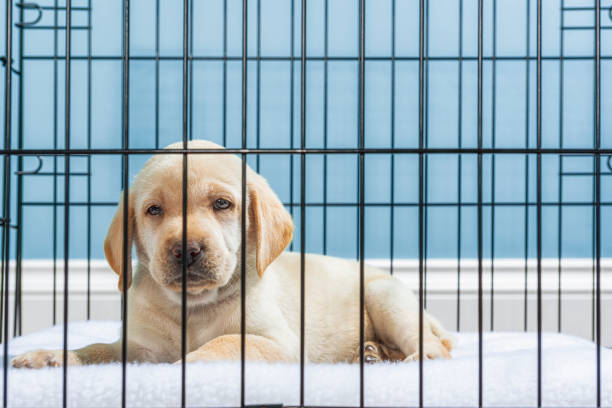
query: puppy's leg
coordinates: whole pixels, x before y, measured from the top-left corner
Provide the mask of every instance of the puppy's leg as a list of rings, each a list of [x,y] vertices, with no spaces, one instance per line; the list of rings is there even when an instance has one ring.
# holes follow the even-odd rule
[[[98,343],[89,345],[80,349],[68,351],[67,362],[69,366],[79,365],[102,364],[121,360],[122,356],[122,343],[119,341],[111,344]],[[19,355],[12,360],[12,365],[17,368],[30,368],[55,367],[63,365],[63,350],[36,350]],[[147,351],[128,341],[128,361],[142,361],[146,360]]]
[[[418,301],[409,289],[402,282],[392,278],[384,278],[369,282],[365,289],[365,305],[372,322],[377,336],[385,344],[396,347],[407,356],[406,360],[414,360],[419,358],[419,308]],[[442,327],[437,320],[431,317],[428,313],[424,313],[423,330],[423,348],[424,358],[429,359],[443,357],[450,358],[449,352],[453,345],[452,338]]]
[[[208,342],[196,350],[191,352],[186,355],[186,362],[203,361],[230,360],[239,360],[241,357],[241,335],[232,335],[219,336]],[[245,340],[245,349],[246,359],[250,360],[267,361],[271,362],[276,361],[289,361],[293,360],[282,346],[276,342],[262,336],[247,334]]]

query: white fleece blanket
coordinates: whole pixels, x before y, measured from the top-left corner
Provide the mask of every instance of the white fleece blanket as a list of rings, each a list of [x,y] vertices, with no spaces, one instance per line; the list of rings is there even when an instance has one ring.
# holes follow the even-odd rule
[[[485,406],[535,406],[537,402],[537,336],[532,333],[485,333],[484,338],[484,377],[483,400]],[[544,406],[569,406],[580,407],[595,406],[596,386],[596,356],[594,343],[566,335],[545,333],[543,337],[543,356],[542,396]],[[478,336],[474,333],[459,333],[459,347],[454,351],[452,360],[426,361],[424,365],[424,401],[426,406],[478,406]],[[187,402],[189,406],[240,406],[240,365],[236,362],[187,364]],[[129,364],[127,368],[127,405],[131,407],[180,407],[180,366],[165,364]],[[305,369],[305,404],[312,405],[359,406],[359,366],[354,364],[308,364]],[[372,406],[418,406],[418,363],[368,365],[365,369],[365,404]],[[70,367],[68,373],[68,401],[70,407],[119,407],[121,403],[121,364]],[[299,404],[299,364],[246,363],[246,400],[248,404]],[[62,401],[62,368],[49,368],[40,370],[10,369],[8,376],[9,388],[9,405],[17,407],[58,407]],[[118,338],[119,322],[78,322],[69,325],[69,347],[74,348],[94,342],[109,342]],[[37,348],[62,348],[62,327],[58,326],[12,340],[9,345],[9,357]],[[602,406],[612,407],[612,350],[602,348]]]

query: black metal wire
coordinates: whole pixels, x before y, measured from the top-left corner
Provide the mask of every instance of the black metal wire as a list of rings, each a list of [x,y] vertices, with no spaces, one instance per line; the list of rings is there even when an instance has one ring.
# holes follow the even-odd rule
[[[528,326],[528,273],[529,239],[529,157],[526,153],[525,158],[524,201],[525,201],[524,214],[524,222],[523,226],[524,230],[524,292],[523,319],[524,331],[527,332]],[[525,54],[525,133],[525,148],[529,148],[530,114],[530,49],[531,45],[530,40],[530,3],[526,2],[526,41],[525,45],[526,49]]]
[[[325,0],[324,7],[324,49],[323,72],[323,128],[323,148],[327,150],[328,144],[328,77],[329,63],[328,59],[329,55],[329,7],[328,0]],[[328,155],[323,155],[323,203],[327,203],[328,199]],[[323,235],[322,240],[323,254],[326,255],[328,246],[327,237],[327,225],[328,213],[327,208],[325,205],[322,210]]]
[[[557,295],[558,299],[557,304],[557,317],[558,319],[557,330],[560,334],[562,327],[562,267],[561,263],[563,252],[563,235],[562,231],[563,221],[563,206],[562,202],[563,190],[563,156],[559,156],[559,172],[558,181],[559,185],[558,192],[558,200],[560,204],[558,209],[557,228],[558,233],[557,246],[557,253],[558,265],[557,276],[558,280]],[[564,87],[563,83],[564,77],[564,30],[559,30],[560,38],[559,45],[560,49],[559,56],[559,147],[563,149],[564,141],[563,122],[564,114],[563,109]],[[561,9],[560,16],[560,24],[563,28],[565,13],[564,0],[560,0],[560,5]]]
[[[261,136],[261,0],[257,0],[256,21],[256,47],[257,51],[256,66],[256,112],[255,116],[256,122],[255,128],[256,134],[256,147],[260,149],[261,143],[260,144]],[[257,154],[255,158],[256,162],[256,171],[260,172],[260,156]]]
[[[241,408],[245,408],[245,372],[246,350],[246,254],[247,250],[246,229],[246,218],[247,214],[246,209],[247,201],[246,197],[247,191],[247,157],[246,152],[241,154],[242,164],[241,189],[241,295],[241,323],[240,327],[241,333],[241,358],[240,362],[241,370],[240,399]],[[247,42],[248,0],[243,0],[242,17],[242,102],[242,138],[241,143],[242,149],[246,150],[247,142],[247,54],[248,51]]]
[[[596,406],[600,408],[602,399],[601,382],[601,277],[601,207],[600,203],[601,199],[601,167],[599,150],[601,145],[601,27],[601,4],[600,0],[595,0],[595,39],[594,43],[595,65],[595,98],[594,105],[595,139],[594,143],[596,151],[595,156],[595,198],[596,202],[595,207],[595,246],[596,292]],[[609,13],[612,20],[612,6]]]
[[[160,110],[159,105],[160,67],[160,0],[155,0],[155,54],[154,58],[155,62],[155,102],[154,100],[155,108],[155,148],[160,149],[159,129],[159,122]]]
[[[419,207],[419,202],[397,202],[368,202],[364,203],[364,207]],[[462,202],[447,201],[443,202],[436,202],[422,203],[426,207],[474,207],[478,206],[478,202]],[[360,202],[307,202],[303,205],[307,207],[358,207]],[[482,207],[490,207],[494,205],[498,207],[533,207],[537,206],[537,202],[497,202],[494,204],[490,202],[482,202]],[[115,207],[118,202],[102,202],[70,201],[70,207],[83,207],[89,205],[93,207]],[[596,201],[578,201],[574,202],[563,202],[563,206],[574,207],[594,206]],[[39,201],[23,201],[22,206],[54,206],[53,202]],[[557,201],[542,201],[542,207],[557,207],[561,204]],[[285,202],[284,205],[288,207],[299,207],[301,203],[293,203]],[[601,201],[600,206],[612,206],[612,201]],[[64,202],[59,202],[54,205],[60,208],[64,206]]]
[[[457,160],[457,227],[457,290],[456,313],[456,331],[460,332],[461,324],[461,268],[461,253],[462,210],[461,206],[462,198],[462,155],[458,154]],[[463,112],[462,108],[463,82],[462,78],[463,76],[463,0],[459,0],[458,27],[458,96],[457,145],[460,149],[462,146],[462,124]]]
[[[223,120],[222,129],[222,142],[224,147],[227,147],[227,55],[228,33],[227,24],[228,20],[227,7],[227,0],[224,0],[223,5],[223,73],[223,109],[222,116]]]
[[[537,189],[537,213],[536,217],[537,227],[537,331],[538,342],[537,347],[537,406],[542,407],[542,304],[541,271],[542,245],[542,174],[541,153],[537,153],[536,173],[537,181],[536,189]],[[541,59],[542,53],[542,0],[537,0],[537,93],[536,110],[537,148],[540,149],[542,145],[542,120],[541,116],[542,110],[542,63]]]
[[[64,206],[64,289],[63,322],[63,397],[62,403],[64,408],[68,406],[68,381],[67,377],[68,373],[68,321],[69,315],[68,311],[69,299],[69,234],[70,222],[69,224],[70,206],[70,155],[67,153],[70,152],[71,89],[71,33],[72,29],[71,20],[71,0],[66,0],[66,41],[65,48],[66,52],[65,67],[65,108],[64,117],[65,139],[65,147],[66,153],[64,157],[65,162],[64,167],[66,175],[64,177],[64,201],[67,205]]]
[[[243,59],[239,56],[227,56],[193,55],[188,58],[197,61],[235,61],[239,62]],[[283,56],[275,56],[269,55],[260,57],[261,61],[290,61],[299,62],[301,58],[296,56],[291,57]],[[330,61],[349,61],[358,62],[360,57],[346,56],[330,55],[326,58]],[[458,56],[439,56],[437,55],[424,58],[428,61],[446,61],[457,62]],[[526,56],[506,55],[499,55],[495,58],[499,61],[524,61]],[[123,57],[114,55],[94,55],[91,59],[109,61],[116,60],[120,61]],[[52,60],[54,56],[48,55],[40,55],[33,54],[24,56],[24,60]],[[153,55],[132,55],[129,60],[140,61],[154,61],[157,57]],[[593,61],[593,56],[575,55],[570,56],[565,56],[565,60],[585,61]],[[390,57],[380,56],[365,56],[364,61],[388,61]],[[182,61],[182,56],[165,55],[158,58],[163,61]],[[396,61],[413,61],[418,62],[419,58],[415,56],[402,56],[396,55]],[[558,61],[558,56],[542,55],[542,61]],[[324,61],[325,56],[309,56],[306,61]],[[462,60],[478,62],[478,56],[472,56],[464,55]],[[79,56],[74,55],[71,60],[86,60],[88,56],[84,55]],[[602,55],[600,60],[612,60],[612,55]],[[248,56],[247,61],[257,61],[257,56]],[[492,61],[492,56],[483,56],[482,61]],[[536,60],[536,57],[529,56],[528,60]],[[60,60],[65,59],[60,56]],[[590,30],[595,29],[591,26]],[[64,27],[58,27],[59,30]]]
[[[128,275],[131,247],[129,244],[129,185],[129,154],[123,154],[122,159],[122,183],[123,189],[122,236],[122,308],[121,365],[122,371],[121,402],[122,408],[125,408],[127,404],[127,380],[128,344],[128,285],[130,279]],[[129,0],[123,0],[123,19],[122,23],[123,35],[122,51],[123,55],[122,72],[122,145],[125,149],[129,148],[129,97],[130,63],[129,59],[130,51],[130,4]]]
[[[181,254],[182,260],[181,311],[181,408],[186,407],[186,366],[187,344],[187,249],[188,224],[187,222],[188,212],[188,156],[185,152],[182,157],[182,240],[181,244],[182,250]],[[189,102],[189,78],[190,73],[189,46],[189,0],[183,0],[183,52],[182,75],[182,144],[185,151],[188,147],[188,138],[191,122],[189,114],[188,116]]]
[[[425,1],[425,23],[424,40],[425,44],[424,65],[424,102],[423,106],[424,118],[424,148],[429,147],[429,62],[428,58],[430,53],[429,28],[430,30],[429,17],[429,0]],[[428,208],[426,205],[428,201],[429,156],[424,154],[423,158],[424,162],[423,185],[423,198],[424,202],[423,213],[423,243],[424,249],[423,280],[423,308],[427,308],[427,264],[426,260],[428,256]]]
[[[424,127],[424,64],[425,10],[425,0],[420,0],[419,5],[419,84],[418,88],[419,96],[419,139],[418,143],[419,149],[418,157],[419,177],[419,216],[418,227],[419,243],[418,247],[419,257],[419,291],[418,295],[419,315],[419,332],[418,336],[419,342],[418,354],[419,358],[419,382],[418,386],[419,398],[419,408],[424,406],[423,350],[424,316],[424,214]]]
[[[188,129],[187,136],[188,140],[193,140],[193,98],[194,94],[193,89],[193,79],[194,73],[193,66],[194,60],[188,56],[193,55],[193,48],[194,44],[193,37],[194,23],[193,25],[194,13],[194,2],[193,0],[189,2],[188,23],[188,49],[189,53],[185,56],[188,60],[188,75],[187,79],[188,95]]]
[[[365,0],[360,0],[359,11],[359,117],[359,148],[361,151],[359,157],[359,243],[359,249],[358,253],[359,259],[360,284],[359,315],[360,322],[359,331],[359,354],[360,376],[360,407],[364,407],[365,402],[364,393],[364,358],[365,324],[365,285],[364,270],[365,248],[365,157],[363,151],[365,147],[365,39],[366,4]]]
[[[21,286],[22,270],[22,252],[23,232],[20,226],[23,225],[23,209],[19,204],[23,199],[23,177],[17,177],[17,189],[16,193],[17,197],[17,218],[15,268],[14,314],[13,324],[13,336],[21,333],[21,300],[22,290]],[[29,24],[24,22],[24,6],[18,6],[23,3],[18,3],[17,6],[19,10],[19,22],[15,24],[19,29],[19,71],[22,79],[25,73],[23,59],[24,39],[23,30],[24,24]],[[23,148],[23,79],[18,82],[18,92],[19,96],[18,103],[18,117],[17,122],[18,144],[18,148]],[[23,158],[19,157],[17,161],[17,170],[16,174],[20,175],[23,171]],[[40,19],[41,13],[36,21]]]
[[[483,122],[483,49],[483,0],[478,0],[478,66],[477,91],[478,105],[477,122],[478,154],[477,158],[478,164],[477,174],[478,194],[477,225],[478,267],[478,396],[479,406],[483,407],[483,301],[483,289],[482,284],[483,264],[483,216],[482,211],[483,191],[483,170],[482,166],[483,154],[483,136],[482,132]]]
[[[306,220],[306,156],[303,152],[300,156],[300,407],[303,407],[305,403],[305,389],[304,385],[305,377],[305,330],[305,263]],[[301,76],[300,85],[300,145],[303,150],[306,146],[306,122],[307,106],[306,108],[307,94],[306,81],[307,75],[306,54],[307,50],[306,46],[307,36],[307,4],[306,0],[301,0],[301,59],[300,72]]]
[[[396,63],[395,59],[396,53],[396,1],[392,0],[391,7],[391,57],[390,100],[391,104],[390,115],[390,126],[391,148],[395,148],[395,81]],[[392,276],[394,272],[394,234],[395,208],[392,204],[390,208],[389,233],[389,271]],[[395,200],[395,154],[390,154],[390,202],[393,204]]]
[[[292,150],[294,147],[294,118],[295,102],[294,98],[295,88],[295,66],[294,62],[295,48],[295,2],[291,0],[291,7],[290,42],[291,40],[290,51],[291,58],[289,63],[290,65],[290,90],[289,95],[290,99],[289,138],[290,138],[289,145]],[[290,204],[289,209],[292,219],[294,215],[294,159],[293,155],[289,155],[289,202]],[[293,239],[289,247],[292,252],[294,248]]]
[[[490,267],[491,271],[490,294],[490,331],[494,331],[494,304],[495,260],[495,173],[496,169],[495,154],[491,154],[491,201],[493,204],[490,209],[490,231],[491,235],[490,242]],[[492,0],[492,13],[493,17],[492,30],[492,58],[491,62],[492,66],[492,92],[491,107],[492,111],[491,126],[492,146],[494,150],[496,146],[496,129],[497,103],[496,105],[497,88],[496,84],[497,78],[497,60],[496,56],[497,52],[497,0]]]
[[[53,234],[52,238],[53,246],[53,276],[52,315],[53,325],[56,325],[57,315],[57,243],[58,239],[57,234],[57,210],[55,206],[57,202],[57,176],[54,174],[57,173],[57,156],[53,156],[53,205]],[[58,149],[58,105],[57,101],[58,95],[58,31],[54,29],[54,45],[53,68],[53,143],[54,149]],[[54,27],[58,27],[58,12],[56,8],[54,12]],[[58,0],[54,0],[54,5],[57,7]]]
[[[9,277],[10,247],[9,243],[10,233],[10,176],[11,154],[11,120],[12,72],[10,68],[10,63],[7,63],[4,79],[4,147],[7,151],[4,155],[3,165],[4,169],[3,192],[3,220],[5,220],[3,227],[3,245],[2,270],[4,278],[3,281],[3,343],[3,407],[8,407],[8,346],[9,324]],[[12,61],[12,0],[7,0],[5,14],[5,49],[7,61]]]
[[[64,149],[12,149],[11,154],[17,156],[64,156],[107,155],[120,155],[124,154],[137,155],[170,154],[181,155],[185,153],[194,154],[248,154],[252,155],[269,154],[276,155],[299,154],[304,153],[308,155],[329,154],[339,154],[356,155],[362,153],[369,155],[376,154],[388,155],[393,153],[398,154],[417,154],[421,153],[425,155],[440,154],[476,154],[480,153],[484,155],[495,154],[528,154],[557,155],[561,154],[576,155],[585,155],[594,156],[597,152],[601,155],[612,155],[612,148],[602,148],[598,150],[586,147],[566,148],[562,149],[551,147],[527,148],[499,147],[495,149],[488,147],[481,148],[471,147],[454,148],[448,147],[425,147],[421,150],[417,147],[396,147],[395,149],[387,148],[330,148],[326,149],[320,148],[263,148],[259,149],[251,148],[203,149],[199,148],[187,149],[154,149],[132,148],[127,149],[119,148],[95,148],[89,149],[73,148],[68,151]],[[0,149],[0,155],[8,155],[8,149]]]
[[[91,210],[92,184],[91,176],[92,168],[91,155],[87,155],[87,212],[86,216],[87,220],[87,271],[87,309],[86,316],[89,321],[91,317],[91,258],[92,230],[91,226],[92,216]],[[92,40],[91,29],[87,33],[87,53],[88,57],[87,64],[87,148],[90,149],[92,144],[92,59]],[[90,27],[92,23],[91,8],[91,0],[88,0],[88,24]]]

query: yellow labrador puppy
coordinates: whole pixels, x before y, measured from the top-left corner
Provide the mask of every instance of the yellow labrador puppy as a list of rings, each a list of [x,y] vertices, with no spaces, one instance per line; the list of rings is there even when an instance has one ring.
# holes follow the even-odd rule
[[[187,262],[187,361],[239,359],[241,347],[240,335],[241,219],[241,160],[233,154],[193,154],[188,156],[187,254],[182,255],[182,154],[167,154],[152,157],[136,177],[127,197],[122,197],[104,243],[105,255],[111,267],[119,276],[119,289],[126,279],[129,288],[127,352],[129,361],[150,362],[175,362],[181,359],[181,319],[182,261]],[[253,360],[278,361],[300,361],[300,254],[283,252],[292,239],[293,227],[292,218],[264,179],[249,168],[247,173],[246,332],[246,358]],[[306,357],[308,362],[331,362],[354,361],[359,349],[359,263],[332,257],[308,254],[305,259],[305,315]],[[369,362],[382,349],[385,355],[408,360],[419,359],[419,308],[417,300],[408,287],[385,272],[365,266],[365,339]],[[450,357],[453,339],[431,315],[425,313],[423,344],[425,358]],[[68,353],[68,364],[75,365],[103,363],[121,360],[122,341],[109,344],[93,344]],[[18,356],[13,361],[14,367],[40,367],[61,365],[63,360],[63,350],[38,350]],[[128,247],[135,245],[138,262],[132,278],[131,258],[123,271],[123,207],[128,199]],[[217,149],[223,148],[208,141],[191,141],[188,148]],[[167,149],[181,148],[183,143],[174,143]]]

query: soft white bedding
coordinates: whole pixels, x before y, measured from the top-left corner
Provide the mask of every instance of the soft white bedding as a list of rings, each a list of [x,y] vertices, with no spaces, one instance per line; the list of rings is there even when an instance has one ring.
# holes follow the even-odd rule
[[[537,401],[537,336],[533,333],[486,333],[484,337],[484,406],[535,406]],[[594,344],[572,336],[545,333],[543,337],[543,363],[542,394],[544,406],[595,406],[595,368],[596,356]],[[460,343],[451,360],[426,361],[424,367],[424,399],[427,406],[478,406],[478,335],[461,333],[458,337]],[[187,365],[187,401],[189,406],[240,406],[240,365],[236,362],[214,363],[195,363]],[[127,402],[130,407],[157,407],[180,406],[180,365],[158,364],[129,364],[127,370]],[[418,363],[404,364],[376,364],[365,368],[365,405],[392,406],[418,406]],[[305,404],[310,405],[359,405],[359,366],[352,364],[307,365],[305,369]],[[121,364],[70,368],[68,374],[69,405],[73,407],[118,407],[121,403]],[[299,404],[299,364],[246,363],[246,400],[248,404],[269,403]],[[48,407],[62,406],[62,368],[50,368],[38,370],[10,369],[9,374],[9,406]],[[69,325],[69,347],[74,348],[94,342],[111,342],[119,336],[119,322],[80,322]],[[62,348],[62,327],[58,326],[12,340],[9,345],[10,356],[38,348]],[[602,348],[602,406],[612,406],[612,350]]]

